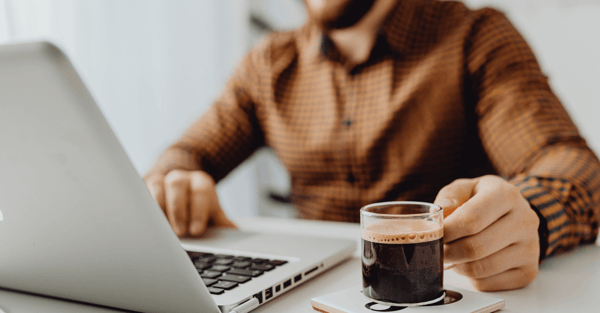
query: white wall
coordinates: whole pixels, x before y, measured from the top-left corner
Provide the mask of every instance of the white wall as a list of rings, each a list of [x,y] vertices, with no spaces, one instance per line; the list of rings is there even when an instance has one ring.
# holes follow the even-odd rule
[[[180,135],[189,124],[209,106],[219,93],[225,80],[247,49],[249,2],[244,0],[7,0],[0,0],[0,42],[45,38],[61,46],[70,57],[140,174],[144,174],[161,152]],[[235,211],[242,215],[253,215],[256,211],[257,197],[254,164],[248,164],[220,183],[218,188],[222,205],[228,211]]]

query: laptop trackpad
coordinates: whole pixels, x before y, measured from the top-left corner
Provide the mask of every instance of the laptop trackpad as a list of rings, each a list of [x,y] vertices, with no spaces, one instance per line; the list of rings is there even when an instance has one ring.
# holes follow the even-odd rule
[[[192,246],[197,246],[200,252],[202,247],[207,247],[221,249],[246,251],[250,252],[294,256],[305,256],[303,255],[317,256],[325,254],[333,254],[340,250],[344,250],[349,246],[353,246],[353,242],[347,243],[340,239],[318,238],[314,237],[282,234],[268,234],[242,231],[231,229],[221,228],[223,229],[209,229],[205,235],[201,238],[195,239],[183,239],[180,241],[184,244],[184,248],[192,250]]]
[[[249,241],[254,242],[256,237],[262,237],[265,235],[258,233],[241,231],[229,228],[210,228],[199,238],[190,238],[182,239],[181,242],[190,244],[220,248],[225,248],[229,249],[232,248],[239,249],[241,243],[245,243]]]

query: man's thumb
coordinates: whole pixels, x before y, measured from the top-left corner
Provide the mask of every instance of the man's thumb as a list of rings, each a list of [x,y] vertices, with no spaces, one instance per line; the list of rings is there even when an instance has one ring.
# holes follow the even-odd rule
[[[459,206],[458,200],[446,197],[442,197],[438,196],[433,203],[439,206],[443,209],[455,208]]]
[[[444,217],[446,217],[456,210],[460,206],[469,200],[477,181],[474,179],[459,179],[441,189],[436,198],[434,204],[438,205],[443,208],[444,213]]]
[[[457,200],[449,198],[440,198],[438,197],[433,203],[441,207],[444,213],[444,219],[457,209],[460,205]]]

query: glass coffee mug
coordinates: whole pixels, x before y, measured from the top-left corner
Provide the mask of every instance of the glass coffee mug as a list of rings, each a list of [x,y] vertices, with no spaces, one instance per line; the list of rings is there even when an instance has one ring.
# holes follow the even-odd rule
[[[445,296],[443,284],[443,210],[437,205],[421,202],[398,201],[371,204],[361,208],[361,218],[363,294],[376,303],[392,306],[415,306],[431,304],[443,300]]]

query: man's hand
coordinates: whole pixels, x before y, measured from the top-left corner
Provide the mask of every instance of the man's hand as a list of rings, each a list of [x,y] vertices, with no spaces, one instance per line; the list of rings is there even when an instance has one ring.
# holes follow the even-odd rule
[[[476,289],[484,291],[492,291],[523,288],[537,277],[540,251],[538,230],[539,218],[516,187],[500,177],[490,175],[472,179],[459,179],[443,188],[436,197],[435,203],[446,209],[458,208],[444,220],[444,262],[455,264],[454,270],[458,273],[467,276]]]
[[[219,205],[215,183],[211,176],[204,172],[200,171],[192,171],[174,170],[165,175],[151,175],[145,178],[146,183],[152,195],[156,200],[164,212],[177,236],[182,237],[188,235],[195,236],[199,236],[203,234],[209,224],[220,227],[227,227],[236,228],[236,225],[231,222],[226,216]]]

